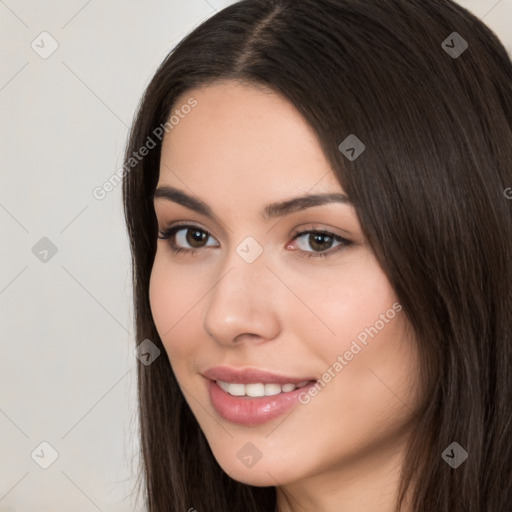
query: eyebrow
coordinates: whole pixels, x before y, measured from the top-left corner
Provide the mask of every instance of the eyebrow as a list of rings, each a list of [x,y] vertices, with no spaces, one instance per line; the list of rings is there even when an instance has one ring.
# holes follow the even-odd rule
[[[326,193],[324,194],[315,194],[302,196],[279,202],[269,204],[262,210],[261,214],[265,220],[283,216],[297,211],[322,205],[334,203],[352,204],[346,195],[339,193]],[[198,213],[213,219],[215,215],[210,207],[205,203],[199,199],[191,196],[180,190],[169,186],[163,186],[156,188],[154,194],[154,199],[165,199],[177,203]]]

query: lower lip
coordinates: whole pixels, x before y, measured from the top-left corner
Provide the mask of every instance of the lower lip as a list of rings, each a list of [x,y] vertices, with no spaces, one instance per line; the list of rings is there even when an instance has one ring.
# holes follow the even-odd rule
[[[315,384],[314,382],[290,392],[269,396],[258,397],[234,396],[226,392],[214,381],[208,380],[208,389],[211,402],[215,409],[222,418],[233,423],[250,426],[264,423],[280,416],[299,403],[299,394],[307,392],[309,388]]]

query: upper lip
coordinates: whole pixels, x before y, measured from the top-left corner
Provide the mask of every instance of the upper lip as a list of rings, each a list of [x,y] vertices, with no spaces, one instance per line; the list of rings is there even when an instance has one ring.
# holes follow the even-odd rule
[[[301,383],[305,381],[317,380],[311,377],[293,377],[280,375],[262,370],[251,368],[233,368],[225,366],[217,366],[208,369],[202,373],[203,376],[214,381],[218,380],[230,383],[241,383],[245,384],[254,383],[273,383],[284,384],[288,383],[297,384]]]

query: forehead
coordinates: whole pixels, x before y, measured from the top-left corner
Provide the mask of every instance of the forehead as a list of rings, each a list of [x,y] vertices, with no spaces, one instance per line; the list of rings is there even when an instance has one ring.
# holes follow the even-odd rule
[[[294,193],[341,191],[338,183],[312,129],[292,104],[283,97],[270,90],[241,84],[233,81],[225,81],[188,91],[180,97],[173,108],[173,113],[192,98],[198,103],[193,109],[184,109],[177,124],[165,135],[162,148],[159,184],[178,185],[186,184],[197,194],[206,197],[216,192],[225,195],[250,191],[255,195],[266,193],[266,201],[275,193],[277,199]]]

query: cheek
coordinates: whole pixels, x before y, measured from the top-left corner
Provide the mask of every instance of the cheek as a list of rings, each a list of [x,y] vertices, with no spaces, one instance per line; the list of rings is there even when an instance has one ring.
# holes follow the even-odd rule
[[[400,316],[392,306],[399,307],[397,298],[385,274],[372,256],[360,251],[353,258],[347,259],[347,265],[334,271],[317,273],[314,279],[304,279],[303,275],[295,276],[295,282],[289,280],[290,287],[296,292],[297,296],[303,297],[309,313],[300,301],[290,299],[290,315],[300,327],[298,332],[309,333],[308,338],[315,341],[313,346],[332,357],[349,349],[352,341],[358,337],[364,341],[366,329],[376,325],[388,334],[393,328],[396,317]],[[388,322],[383,324],[381,318],[383,314]]]
[[[175,309],[167,306],[175,302],[175,289],[170,284],[170,279],[168,274],[164,272],[164,267],[161,263],[157,253],[150,277],[149,296],[150,306],[154,322],[162,340],[166,331],[172,327],[173,323],[172,312]]]
[[[289,316],[294,318],[296,336],[306,344],[310,355],[323,363],[322,377],[328,389],[318,401],[337,400],[340,395],[347,410],[360,421],[378,411],[382,412],[382,405],[397,399],[383,383],[408,397],[417,363],[415,344],[409,330],[405,314],[387,277],[374,259],[363,255],[350,265],[350,272],[340,271],[335,281],[318,275],[313,288],[311,280],[297,279],[296,285],[297,295],[307,298],[307,305],[315,316],[304,310],[300,315],[298,309]],[[295,307],[303,306],[295,301]]]
[[[156,328],[164,346],[169,355],[177,356],[184,355],[193,347],[193,343],[179,343],[180,339],[194,340],[197,336],[192,333],[192,327],[198,325],[196,320],[191,321],[194,313],[194,306],[200,300],[201,292],[193,283],[198,283],[198,279],[188,276],[186,272],[173,269],[166,263],[165,258],[157,253],[150,277],[149,292],[149,298],[152,315]]]

